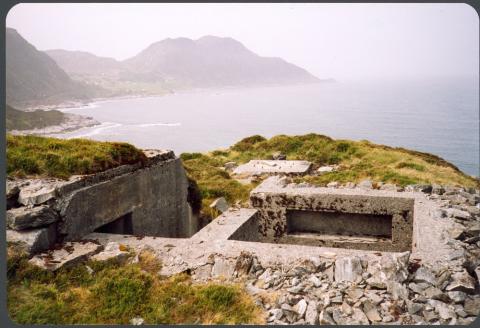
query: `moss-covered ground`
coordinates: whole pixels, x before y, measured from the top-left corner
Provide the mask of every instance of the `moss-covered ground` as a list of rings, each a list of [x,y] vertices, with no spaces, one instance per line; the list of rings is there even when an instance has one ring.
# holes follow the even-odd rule
[[[188,173],[197,182],[203,197],[203,210],[206,215],[212,214],[208,206],[216,197],[225,197],[230,203],[247,201],[249,193],[255,184],[244,185],[235,180],[223,168],[225,163],[233,161],[238,164],[245,163],[252,159],[271,159],[274,153],[280,152],[286,155],[288,160],[307,160],[312,162],[315,168],[320,166],[336,164],[340,166],[339,170],[321,175],[309,175],[297,178],[296,182],[306,182],[316,185],[323,186],[334,180],[341,183],[352,182],[359,182],[367,178],[375,182],[392,183],[402,186],[413,184],[436,184],[480,188],[479,181],[465,174],[452,164],[435,155],[421,152],[375,144],[365,141],[335,140],[326,136],[315,134],[309,134],[300,136],[292,136],[280,135],[268,139],[257,135],[246,138],[227,149],[213,151],[205,154],[195,153],[185,153],[181,155]]]
[[[9,176],[22,177],[48,177],[67,178],[73,175],[90,174],[98,172],[124,164],[130,164],[140,162],[144,162],[146,158],[142,151],[127,143],[107,142],[101,142],[84,139],[69,139],[69,140],[28,135],[29,136],[19,136],[7,135],[7,173]]]
[[[29,264],[27,258],[9,249],[7,268],[8,280],[8,309],[10,317],[14,322],[21,324],[129,324],[130,320],[136,317],[144,318],[145,324],[259,324],[264,323],[264,315],[261,309],[255,305],[253,300],[239,285],[214,283],[194,284],[187,275],[182,274],[171,277],[162,277],[157,273],[161,265],[150,252],[140,254],[138,264],[120,264],[114,261],[81,263],[69,268],[62,268],[53,273]],[[86,266],[94,270],[90,274]]]

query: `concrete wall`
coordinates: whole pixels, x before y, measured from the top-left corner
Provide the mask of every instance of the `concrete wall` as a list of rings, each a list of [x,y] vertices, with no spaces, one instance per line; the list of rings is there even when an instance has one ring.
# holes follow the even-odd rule
[[[148,167],[114,177],[108,180],[81,188],[72,192],[61,201],[60,210],[61,221],[59,231],[65,240],[74,240],[94,231],[98,228],[123,216],[131,213],[134,235],[145,235],[163,237],[190,237],[198,228],[187,201],[188,193],[188,182],[180,159],[174,158],[156,163]]]
[[[250,197],[251,206],[259,211],[258,216],[258,231],[261,241],[267,242],[332,247],[350,248],[366,250],[393,251],[407,251],[412,250],[412,244],[414,209],[414,199],[406,197],[395,197],[393,192],[389,196],[373,191],[363,191],[333,190],[328,188],[308,187],[298,188],[294,185],[276,185],[277,177],[271,177],[251,192]],[[303,228],[311,231],[300,233],[289,233],[288,220],[288,212],[297,213],[296,222],[297,228]],[[381,226],[377,226],[380,219],[391,218],[391,222],[384,222]],[[322,212],[335,212],[333,216],[324,215],[322,223]],[[299,218],[299,211],[309,211],[303,213],[303,217]],[[345,236],[344,231],[354,236]],[[391,233],[385,233],[391,226]],[[318,234],[313,230],[319,229]],[[356,229],[358,233],[352,233]]]
[[[91,175],[73,177],[69,180],[49,179],[16,179],[7,181],[7,188],[11,197],[11,207],[7,212],[7,240],[22,245],[30,254],[45,250],[57,242],[77,240],[97,230],[110,233],[177,238],[190,237],[199,230],[198,217],[194,212],[198,212],[199,192],[194,188],[190,188],[181,160],[170,151],[145,150],[147,158],[143,163],[121,166]],[[189,201],[195,205],[192,211]]]

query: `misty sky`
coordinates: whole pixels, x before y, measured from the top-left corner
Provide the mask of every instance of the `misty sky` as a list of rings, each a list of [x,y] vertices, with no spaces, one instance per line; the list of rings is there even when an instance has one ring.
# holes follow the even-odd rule
[[[332,77],[338,79],[391,78],[415,78],[477,75],[479,68],[479,17],[473,8],[465,4],[272,4],[20,4],[11,9],[7,17],[7,26],[17,29],[19,33],[40,50],[53,49],[81,50],[122,60],[133,56],[154,42],[170,37],[187,37],[195,39],[205,35],[228,36],[238,40],[251,50],[262,56],[277,56],[305,68],[315,75],[322,78]]]

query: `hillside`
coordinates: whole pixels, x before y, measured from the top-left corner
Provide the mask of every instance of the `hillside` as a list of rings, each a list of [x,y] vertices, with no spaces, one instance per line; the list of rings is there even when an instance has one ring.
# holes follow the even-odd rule
[[[58,49],[53,50],[48,50],[44,52],[51,57],[62,69],[70,75],[114,75],[122,69],[121,63],[112,58],[104,57],[99,57],[90,53],[81,51],[70,51]]]
[[[196,87],[269,84],[296,83],[303,83],[318,82],[318,79],[303,69],[278,58],[261,57],[252,52],[239,42],[231,38],[223,38],[211,36],[206,36],[195,41],[187,38],[167,39],[153,44],[133,58],[128,59],[124,63],[129,70],[139,73],[139,78],[150,81],[162,80],[176,84],[184,84]]]
[[[252,52],[239,42],[231,38],[223,38],[211,36],[207,36],[196,40],[185,38],[167,39],[154,43],[132,58],[122,61],[117,61],[111,58],[99,57],[89,53],[75,51],[51,50],[45,52],[50,56],[70,75],[92,84],[97,84],[109,90],[114,94],[155,94],[167,92],[173,89],[217,87],[230,86],[247,86],[277,84],[313,83],[321,81],[302,68],[287,62],[280,58],[261,57]]]
[[[232,178],[224,168],[226,163],[233,162],[241,164],[253,159],[272,159],[272,155],[277,152],[285,154],[288,160],[307,160],[312,162],[315,168],[326,165],[340,165],[338,170],[318,175],[314,174],[296,178],[296,182],[306,182],[314,185],[325,186],[330,182],[337,182],[343,184],[350,182],[357,183],[368,178],[375,184],[382,183],[391,183],[402,187],[415,184],[432,184],[480,188],[480,181],[465,174],[452,164],[435,155],[404,149],[374,144],[367,141],[336,140],[326,136],[315,134],[309,134],[298,136],[292,136],[280,135],[267,139],[261,136],[254,136],[243,139],[227,149],[214,151],[205,154],[197,153],[185,153],[181,154],[186,169],[191,178],[197,181],[203,198],[203,210],[205,215],[211,215],[209,206],[212,201],[218,197],[224,197],[232,204],[238,201],[246,201],[250,191],[255,187],[255,183],[243,184]]]
[[[11,105],[19,108],[26,107],[38,104],[54,104],[66,101],[79,101],[88,99],[92,94],[92,90],[88,87],[78,82],[73,81],[48,55],[38,50],[24,39],[16,30],[7,27],[6,32],[6,102]]]
[[[30,130],[38,128],[42,128],[61,124],[65,119],[65,114],[57,110],[53,110],[45,111],[42,110],[30,111],[29,112],[18,110],[6,104],[6,127],[7,131],[14,130]]]

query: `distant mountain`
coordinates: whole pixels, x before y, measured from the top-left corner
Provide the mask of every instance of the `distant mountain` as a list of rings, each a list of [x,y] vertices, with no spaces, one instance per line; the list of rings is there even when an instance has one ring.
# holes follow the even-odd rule
[[[15,30],[11,28],[6,28],[6,99],[7,103],[20,108],[40,104],[56,104],[64,101],[79,100],[85,100],[89,98],[92,93],[92,89],[84,84],[74,81],[61,69],[53,59],[43,52],[37,50],[34,46],[29,43]]]
[[[113,75],[122,70],[122,64],[113,58],[103,57],[99,57],[90,53],[81,51],[70,51],[58,49],[50,50],[45,51],[63,70],[69,74],[90,75],[104,74]]]
[[[261,57],[251,51],[239,42],[231,38],[223,38],[212,36],[206,36],[194,41],[186,38],[168,39],[153,44],[136,56],[124,62],[129,71],[133,71],[142,76],[147,80],[160,80],[198,87],[265,84],[302,83],[318,82],[319,80],[305,70],[287,62],[280,58]]]
[[[321,81],[302,68],[287,62],[280,58],[258,56],[239,42],[231,38],[224,38],[212,36],[206,36],[196,40],[185,38],[167,39],[154,43],[134,57],[123,61],[117,61],[111,58],[99,57],[88,53],[59,50],[46,51],[64,70],[70,74],[89,76],[91,81],[93,76],[99,77],[108,78],[111,85],[112,78],[122,81],[129,81],[143,86],[155,84],[169,89],[195,87],[244,86],[274,84],[312,83]]]

